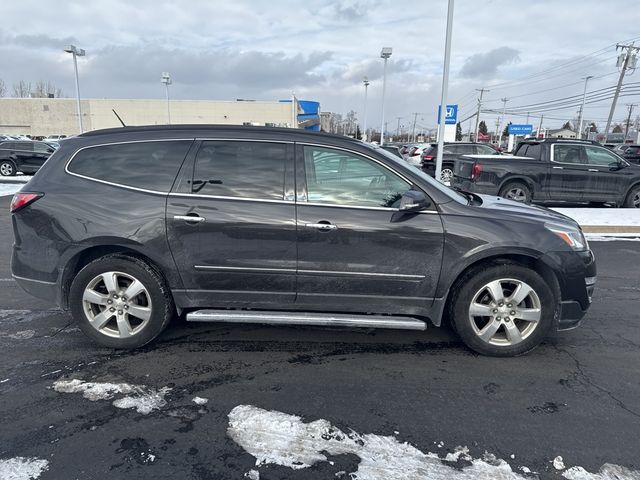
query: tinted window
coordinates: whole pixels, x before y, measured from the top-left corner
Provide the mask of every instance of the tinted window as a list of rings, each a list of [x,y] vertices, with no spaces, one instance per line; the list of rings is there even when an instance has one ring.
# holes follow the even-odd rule
[[[209,195],[248,198],[282,200],[284,196],[284,176],[287,145],[283,144],[266,142],[218,141],[208,141],[203,143],[197,154],[195,164],[192,190],[197,193]]]
[[[25,142],[16,142],[12,144],[12,148],[17,150],[33,152],[34,151],[34,147],[33,142],[29,141]]]
[[[68,167],[70,172],[113,183],[151,190],[168,192],[171,188],[179,168],[191,144],[191,141],[158,141],[156,142],[143,142],[107,145],[87,148],[79,151],[75,156]]]
[[[541,158],[541,148],[542,148],[540,144],[530,144],[525,146],[526,150],[525,148],[521,154],[519,151],[518,155],[523,156],[529,157],[537,159]]]
[[[486,155],[492,155],[497,153],[496,150],[489,146],[485,145],[476,145],[475,148],[477,149],[477,153],[479,154]]]
[[[53,147],[44,143],[35,143],[34,146],[34,150],[39,153],[51,153],[54,151]]]
[[[304,153],[308,198],[308,202],[328,204],[397,208],[402,195],[411,188],[409,184],[387,169],[373,161],[357,155],[342,151],[315,147],[304,147]]]
[[[605,149],[600,147],[589,146],[585,147],[586,153],[587,158],[590,165],[608,166],[611,164],[617,164],[619,161],[618,157],[609,151]]]
[[[556,162],[565,163],[571,163],[576,164],[585,163],[581,156],[581,152],[584,147],[576,145],[567,145],[555,144],[554,147],[554,156],[553,160]]]

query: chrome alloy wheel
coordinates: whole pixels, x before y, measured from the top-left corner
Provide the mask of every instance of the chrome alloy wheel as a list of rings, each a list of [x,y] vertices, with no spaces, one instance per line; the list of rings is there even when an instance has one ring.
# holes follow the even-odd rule
[[[453,170],[449,168],[445,168],[441,170],[441,181],[444,183],[449,184],[451,181],[453,177]]]
[[[525,202],[527,198],[527,197],[523,189],[519,188],[520,187],[516,187],[511,189],[506,192],[506,198],[509,199],[520,202]]]
[[[12,163],[7,162],[3,162],[0,166],[0,175],[5,176],[12,176],[14,173],[14,168]]]
[[[539,296],[531,286],[520,280],[506,278],[493,281],[483,286],[474,296],[469,308],[469,320],[474,331],[479,338],[489,344],[497,346],[512,346],[518,344],[528,338],[536,329],[541,319],[541,302]]]
[[[126,273],[110,271],[100,274],[90,281],[83,293],[83,309],[90,325],[103,335],[116,338],[127,338],[137,334],[145,328],[151,316],[152,308],[150,295],[145,286],[134,277]]]
[[[634,195],[632,199],[632,203],[634,208],[640,208],[640,191],[637,191]]]

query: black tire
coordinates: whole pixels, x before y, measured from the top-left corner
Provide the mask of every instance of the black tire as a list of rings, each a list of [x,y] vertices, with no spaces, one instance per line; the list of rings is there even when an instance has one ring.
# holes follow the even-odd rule
[[[452,290],[453,294],[449,306],[450,320],[461,339],[469,348],[483,355],[502,357],[507,357],[521,355],[530,351],[537,347],[549,333],[554,325],[557,302],[551,289],[542,277],[535,271],[523,266],[511,263],[502,263],[471,270],[458,281]],[[476,329],[483,330],[477,325],[473,325],[478,317],[470,318],[470,308],[476,294],[483,290],[484,286],[498,279],[514,279],[528,284],[537,296],[540,304],[540,319],[535,324],[528,333],[519,343],[496,345],[481,339]],[[489,339],[498,342],[507,342],[506,322],[510,322],[514,325],[530,325],[522,320],[513,320],[505,317],[494,338]],[[487,324],[496,319],[487,317]]]
[[[14,162],[10,160],[3,160],[1,161],[0,162],[0,175],[5,176],[15,176],[17,172],[17,168]]]
[[[640,208],[640,185],[635,185],[637,186],[632,187],[627,195],[624,203],[624,207],[629,208]]]
[[[73,317],[84,334],[97,343],[110,348],[127,349],[138,348],[152,341],[165,329],[169,322],[175,315],[175,305],[170,291],[163,276],[154,268],[141,259],[120,254],[111,254],[95,260],[87,265],[77,274],[72,283],[69,294],[69,305]],[[93,307],[86,305],[83,299],[85,291],[96,278],[105,272],[118,272],[137,280],[144,285],[143,300],[148,300],[148,307],[151,311],[146,323],[142,322],[138,325],[139,331],[125,338],[110,336],[107,332],[114,332],[108,328],[118,322],[113,316],[104,329],[100,331],[92,326],[89,320],[89,315],[96,314],[90,308],[102,308],[97,305]],[[126,288],[126,284],[120,284],[120,292]],[[132,322],[140,320],[134,316],[129,318]],[[112,300],[111,295],[104,295]],[[118,281],[122,282],[123,278],[119,277]],[[106,305],[102,312],[106,313]],[[128,300],[133,303],[133,298]],[[101,288],[100,284],[96,289]]]
[[[510,182],[505,185],[500,189],[499,196],[524,203],[531,203],[532,197],[531,190],[527,184],[520,182]],[[521,195],[520,199],[518,199],[518,195]]]

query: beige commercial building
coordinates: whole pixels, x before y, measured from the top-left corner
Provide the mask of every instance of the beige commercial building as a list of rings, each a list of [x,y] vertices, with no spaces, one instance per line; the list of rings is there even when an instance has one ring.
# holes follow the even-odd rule
[[[170,105],[171,123],[206,124],[247,124],[282,126],[291,126],[293,117],[292,104],[274,101],[216,101],[194,100],[171,100]],[[76,135],[79,131],[75,98],[0,98],[0,134],[21,134],[35,136],[46,136],[55,134]],[[85,131],[122,126],[113,111],[117,112],[126,125],[151,125],[168,123],[167,100],[111,99],[86,99],[81,101],[83,125]]]

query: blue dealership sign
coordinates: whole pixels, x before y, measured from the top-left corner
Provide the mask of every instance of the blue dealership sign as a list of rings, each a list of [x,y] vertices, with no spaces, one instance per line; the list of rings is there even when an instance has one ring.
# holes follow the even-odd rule
[[[446,109],[445,124],[448,125],[455,124],[457,123],[458,105],[456,104],[448,104]],[[438,106],[438,123],[440,122],[441,106]]]
[[[512,135],[524,135],[531,134],[533,131],[533,125],[529,124],[510,124],[508,127],[508,133]]]

